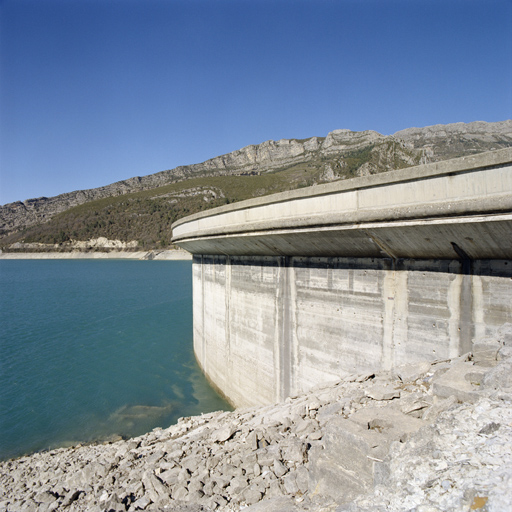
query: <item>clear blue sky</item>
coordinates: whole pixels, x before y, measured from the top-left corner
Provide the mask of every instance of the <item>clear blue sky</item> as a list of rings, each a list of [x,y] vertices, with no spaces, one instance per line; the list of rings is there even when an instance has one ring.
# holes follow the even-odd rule
[[[512,0],[43,0],[0,0],[0,204],[105,185],[116,181],[197,162],[269,139],[320,137],[335,129],[375,130],[386,135],[413,126],[477,121],[501,121],[512,117]]]

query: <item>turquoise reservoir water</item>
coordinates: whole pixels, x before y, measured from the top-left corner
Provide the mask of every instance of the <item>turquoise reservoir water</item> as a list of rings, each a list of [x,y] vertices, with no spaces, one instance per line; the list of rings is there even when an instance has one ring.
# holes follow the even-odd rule
[[[179,418],[230,407],[208,385],[194,359],[192,347],[192,322],[191,261],[63,260],[1,260],[0,265],[0,460],[39,450],[108,438],[113,435],[128,437],[139,435],[158,426],[167,427]]]

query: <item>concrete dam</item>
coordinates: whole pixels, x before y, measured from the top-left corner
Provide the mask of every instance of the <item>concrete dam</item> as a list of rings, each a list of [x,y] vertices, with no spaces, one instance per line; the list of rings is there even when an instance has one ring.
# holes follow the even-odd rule
[[[390,369],[411,362],[449,358],[471,351],[473,342],[495,332],[504,322],[512,322],[512,149],[506,149],[369,176],[329,183],[222,206],[181,219],[173,225],[173,242],[193,254],[193,291],[194,349],[198,362],[211,382],[236,406],[265,405],[311,389],[315,385],[355,373]]]

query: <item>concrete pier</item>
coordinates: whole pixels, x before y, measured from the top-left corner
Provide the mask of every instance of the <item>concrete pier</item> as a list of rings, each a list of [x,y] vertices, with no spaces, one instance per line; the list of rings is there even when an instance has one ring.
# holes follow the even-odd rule
[[[228,205],[182,219],[173,225],[173,241],[193,254],[194,328],[194,351],[206,375],[235,406],[271,403],[306,390],[316,384],[365,370],[386,369],[409,362],[452,357],[470,351],[474,340],[491,333],[505,322],[512,322],[512,150],[508,149],[351,180],[340,181]]]

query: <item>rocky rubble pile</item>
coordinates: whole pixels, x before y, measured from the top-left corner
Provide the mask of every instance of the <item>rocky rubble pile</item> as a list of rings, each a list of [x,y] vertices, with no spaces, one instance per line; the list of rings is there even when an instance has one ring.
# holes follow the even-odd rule
[[[451,360],[406,365],[389,372],[353,376],[336,383],[320,386],[301,396],[289,398],[283,403],[266,407],[215,413],[180,420],[176,425],[125,441],[55,450],[0,463],[0,511],[111,511],[162,510],[205,511],[214,510],[263,512],[316,511],[401,511],[478,510],[501,511],[512,510],[512,325],[508,324],[496,336],[475,344],[473,353]]]

